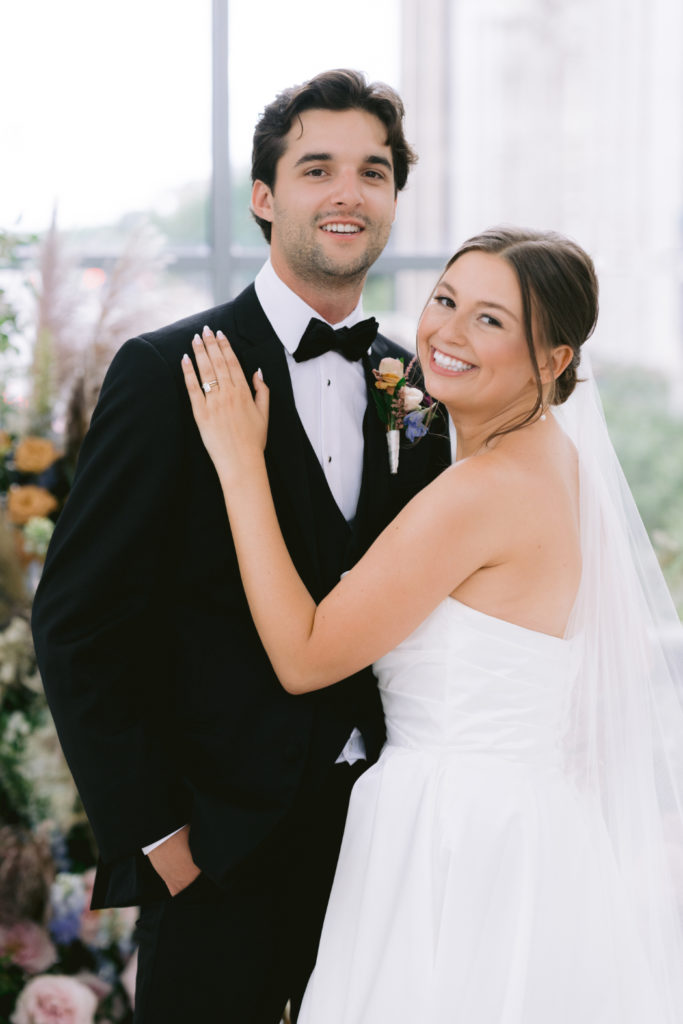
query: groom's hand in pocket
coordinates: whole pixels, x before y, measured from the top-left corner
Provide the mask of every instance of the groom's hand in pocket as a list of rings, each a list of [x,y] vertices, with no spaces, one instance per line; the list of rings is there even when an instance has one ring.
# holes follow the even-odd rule
[[[149,860],[158,875],[162,878],[172,897],[177,895],[190,885],[201,872],[193,860],[189,845],[189,825],[186,825],[153,850],[148,853]]]

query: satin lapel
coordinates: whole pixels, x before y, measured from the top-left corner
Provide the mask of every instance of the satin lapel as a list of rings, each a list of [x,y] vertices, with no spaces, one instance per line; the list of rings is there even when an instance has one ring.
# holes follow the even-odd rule
[[[264,314],[253,289],[248,289],[235,304],[235,320],[240,336],[248,343],[240,353],[243,366],[248,379],[259,367],[270,390],[270,416],[266,455],[266,461],[274,498],[285,536],[288,532],[288,525],[281,514],[287,505],[291,506],[304,545],[319,582],[319,563],[316,531],[320,531],[320,524],[316,522],[312,500],[309,472],[306,463],[308,441],[296,409],[284,348]],[[313,582],[303,566],[297,565],[298,570],[307,578],[308,586]]]
[[[375,357],[371,349],[370,355],[362,357],[363,367],[365,372],[368,400],[363,422],[364,450],[362,480],[356,519],[356,523],[359,527],[368,520],[369,505],[383,504],[389,494],[390,478],[387,449],[386,430],[377,413],[372,395],[375,379],[371,371],[379,365],[379,357]]]

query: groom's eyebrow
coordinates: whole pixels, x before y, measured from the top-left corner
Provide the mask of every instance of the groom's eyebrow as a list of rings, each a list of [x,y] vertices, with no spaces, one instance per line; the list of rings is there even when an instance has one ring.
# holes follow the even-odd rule
[[[307,153],[301,156],[296,162],[294,166],[297,167],[310,162],[332,162],[335,158],[333,154],[325,152],[319,153]],[[371,165],[379,165],[384,167],[390,171],[394,171],[390,160],[378,154],[370,154],[364,159],[363,163]]]
[[[294,166],[296,167],[309,162],[330,162],[333,158],[332,154],[328,153],[306,153],[297,160]]]

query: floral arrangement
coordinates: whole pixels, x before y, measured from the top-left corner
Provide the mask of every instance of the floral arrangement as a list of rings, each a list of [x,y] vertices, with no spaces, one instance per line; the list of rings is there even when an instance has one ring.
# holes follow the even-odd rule
[[[61,751],[38,673],[29,624],[30,603],[57,517],[67,496],[78,450],[92,413],[106,368],[121,342],[161,319],[154,284],[166,262],[163,239],[147,225],[133,232],[121,257],[107,275],[100,268],[83,271],[67,254],[54,222],[41,241],[0,230],[0,1024],[131,1024],[135,966],[132,936],[137,909],[89,910],[96,850],[76,790]],[[31,363],[19,362],[28,350]]]
[[[14,614],[0,634],[0,1024],[90,1024],[95,1021],[122,1024],[130,1021],[135,969],[132,935],[137,911],[133,908],[93,911],[89,909],[94,877],[94,848],[77,793],[57,741],[37,669],[29,624],[24,614]]]
[[[7,520],[15,529],[15,541],[19,557],[26,568],[32,560],[41,563],[44,559],[55,522],[69,488],[63,457],[51,439],[32,435],[17,437],[2,429],[0,433],[0,496]]]
[[[62,859],[64,854],[55,838],[51,852],[45,830],[30,832],[17,827],[0,828],[0,1004],[0,1020],[18,1024],[122,1024],[131,1020],[136,963],[132,937],[137,911],[133,908],[93,911],[89,908],[95,869],[83,872],[55,871],[55,855]]]
[[[413,359],[405,371],[403,359],[386,357],[380,361],[378,370],[373,370],[375,385],[373,396],[378,414],[387,431],[390,473],[395,474],[398,470],[400,435],[404,430],[406,440],[412,444],[427,433],[436,408],[436,403],[420,389],[410,386],[406,383],[417,360]]]

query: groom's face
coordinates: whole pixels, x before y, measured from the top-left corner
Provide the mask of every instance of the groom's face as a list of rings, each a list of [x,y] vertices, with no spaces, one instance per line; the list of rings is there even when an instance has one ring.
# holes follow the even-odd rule
[[[271,260],[281,277],[332,287],[343,281],[362,279],[386,246],[395,214],[396,196],[391,149],[386,143],[386,128],[376,116],[360,110],[331,111],[314,109],[305,112],[295,121],[286,138],[286,148],[277,165],[273,189],[258,181],[254,185],[252,204],[256,213],[272,223]]]

